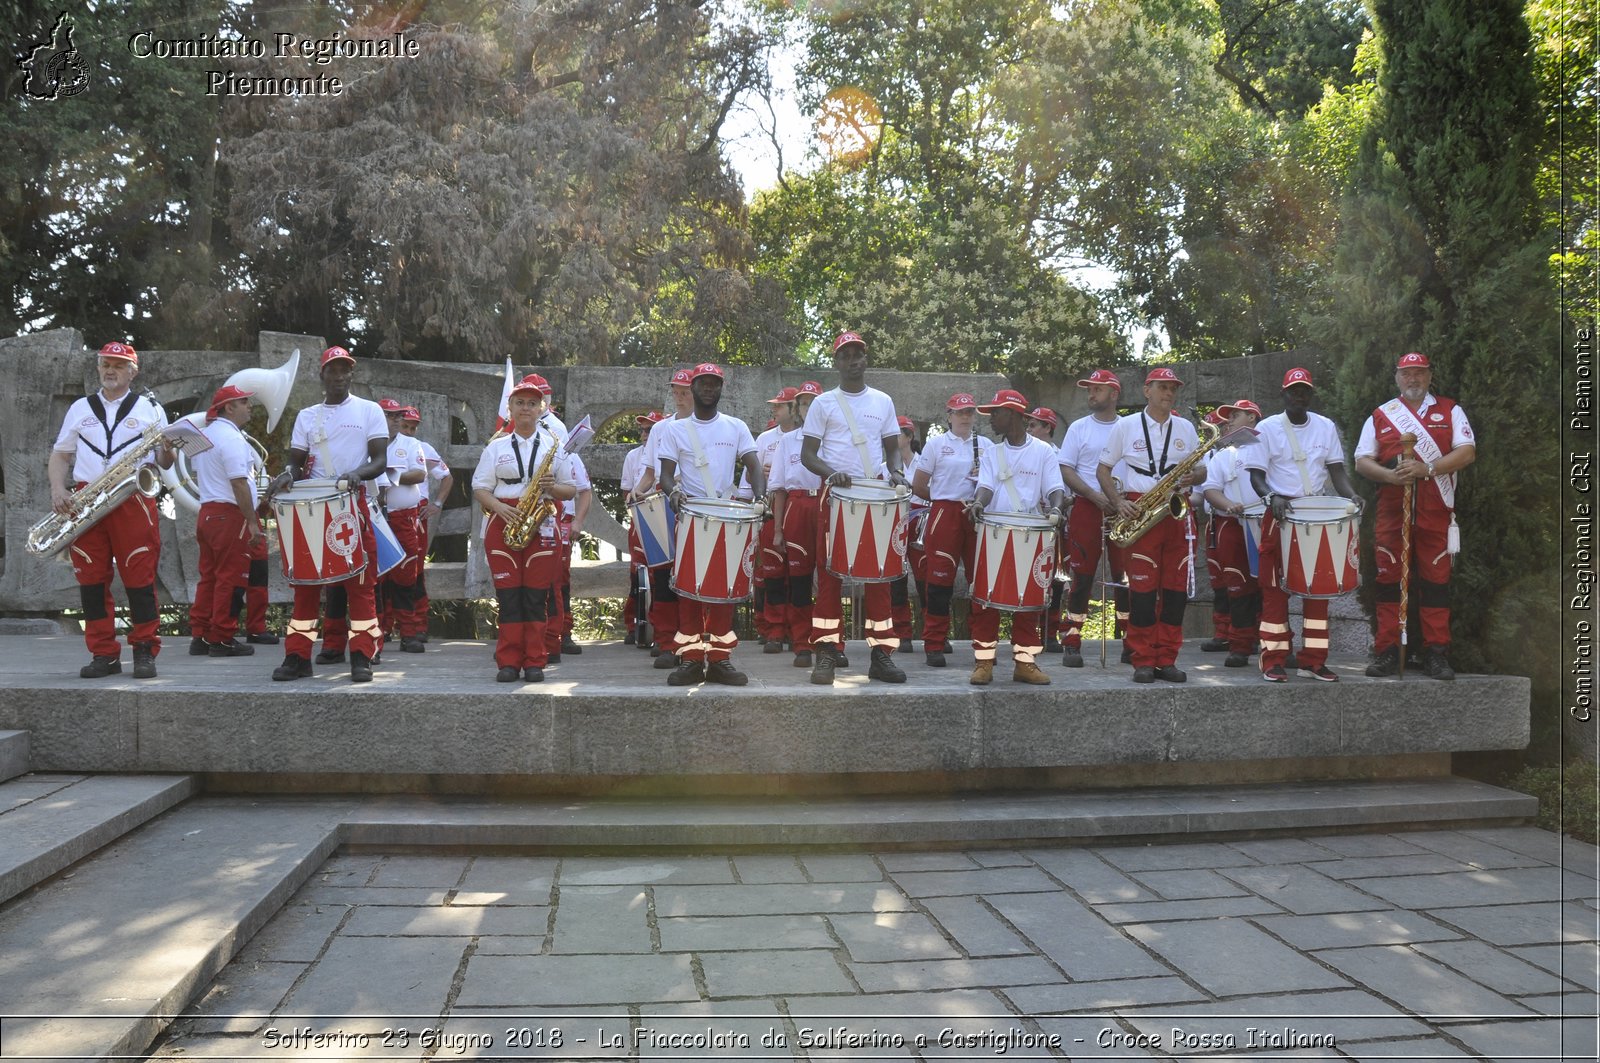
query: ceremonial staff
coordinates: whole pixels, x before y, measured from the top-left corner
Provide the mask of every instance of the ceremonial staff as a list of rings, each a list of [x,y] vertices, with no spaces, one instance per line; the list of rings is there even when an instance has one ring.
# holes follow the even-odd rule
[[[1401,565],[1399,619],[1399,653],[1398,678],[1404,678],[1408,628],[1408,595],[1411,552],[1411,529],[1413,517],[1415,490],[1415,480],[1408,480],[1403,489],[1403,505],[1401,539]],[[1414,434],[1408,432],[1401,436],[1401,463],[1412,460],[1416,438]]]

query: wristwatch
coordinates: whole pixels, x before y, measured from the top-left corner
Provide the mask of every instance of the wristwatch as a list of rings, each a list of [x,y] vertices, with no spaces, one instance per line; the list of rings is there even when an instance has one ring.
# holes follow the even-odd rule
[[[1427,476],[1431,479],[1435,478],[1435,467],[1434,462],[1430,461],[1426,463]]]

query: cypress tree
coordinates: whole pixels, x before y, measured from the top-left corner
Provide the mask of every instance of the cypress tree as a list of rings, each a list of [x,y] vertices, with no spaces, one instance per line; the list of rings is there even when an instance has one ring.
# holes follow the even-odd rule
[[[1394,363],[1405,351],[1420,350],[1432,359],[1434,389],[1463,403],[1477,438],[1477,461],[1459,477],[1457,506],[1464,544],[1452,576],[1453,657],[1458,668],[1533,675],[1538,703],[1555,690],[1558,580],[1558,423],[1559,316],[1547,262],[1552,239],[1541,231],[1534,186],[1540,125],[1529,35],[1518,0],[1373,0],[1372,12],[1382,54],[1377,103],[1343,207],[1336,254],[1310,327],[1334,371],[1328,411],[1345,429],[1347,447],[1372,409],[1394,395]]]

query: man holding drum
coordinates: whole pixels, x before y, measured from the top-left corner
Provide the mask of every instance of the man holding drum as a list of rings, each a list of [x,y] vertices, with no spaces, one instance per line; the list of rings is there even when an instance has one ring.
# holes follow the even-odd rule
[[[1098,485],[1097,472],[1100,455],[1112,430],[1118,424],[1117,403],[1121,384],[1116,374],[1106,369],[1096,369],[1087,378],[1077,381],[1077,386],[1086,390],[1086,404],[1091,412],[1071,423],[1056,455],[1064,482],[1073,496],[1066,529],[1066,559],[1071,575],[1062,633],[1063,663],[1066,667],[1083,668],[1081,649],[1082,628],[1086,622],[1095,577],[1103,551],[1107,557],[1112,582],[1123,583],[1125,569],[1124,550],[1105,540],[1105,521],[1115,515],[1115,506]],[[1125,627],[1128,616],[1127,588],[1119,586],[1113,592],[1115,627]],[[1112,474],[1126,484],[1126,467],[1120,465]],[[1124,650],[1123,663],[1131,662],[1131,648]]]
[[[782,539],[775,514],[763,523],[758,544],[756,576],[762,580],[763,596],[759,624],[765,639],[764,654],[783,653],[785,639],[789,636],[789,586],[786,551],[776,543]],[[800,390],[793,386],[785,386],[767,403],[771,408],[775,424],[756,437],[755,442],[758,460],[763,470],[769,492],[773,489],[773,466],[784,437],[795,432],[800,425],[795,416],[794,401]]]
[[[970,580],[974,541],[968,505],[976,498],[981,454],[993,444],[974,431],[978,406],[972,394],[958,393],[948,399],[946,407],[950,431],[929,439],[913,477],[912,492],[931,503],[922,536],[927,587],[923,634],[926,664],[945,668],[950,647],[948,639],[953,588],[958,565],[966,565]]]
[[[495,654],[498,682],[542,682],[548,657],[546,629],[560,573],[559,501],[576,495],[569,456],[560,451],[561,443],[553,433],[539,426],[545,399],[538,382],[527,376],[512,387],[509,403],[512,419],[511,432],[487,443],[472,478],[473,497],[489,515],[484,532],[484,548],[495,587],[500,619]],[[547,501],[549,513],[518,548],[505,541],[507,522],[517,522],[526,515],[518,512],[526,495],[532,507]]]
[[[654,633],[657,652],[654,667],[660,669],[674,669],[681,663],[673,650],[677,635],[677,596],[671,587],[672,568],[671,564],[660,564],[650,569],[651,606],[649,612],[649,623]],[[655,491],[659,475],[659,452],[671,420],[682,419],[690,415],[693,404],[690,370],[678,370],[672,374],[669,384],[670,401],[674,411],[673,418],[656,424],[649,431],[639,481],[634,485],[633,497],[637,502]]]
[[[407,406],[402,410],[401,430],[406,436],[415,439],[422,452],[427,474],[418,486],[421,496],[422,558],[419,562],[415,606],[424,624],[418,637],[424,645],[428,640],[427,623],[430,606],[426,585],[426,555],[430,549],[437,522],[454,485],[453,474],[436,449],[427,441],[416,436],[421,420],[420,411],[414,406]]]
[[[890,484],[905,486],[899,457],[899,426],[891,397],[864,384],[868,359],[865,341],[855,332],[843,332],[834,341],[833,354],[840,385],[822,395],[811,406],[802,429],[801,463],[823,480],[826,489],[849,488],[855,479],[868,481],[886,477]],[[821,560],[828,545],[827,519],[816,522],[817,586],[811,637],[817,655],[810,678],[816,685],[831,685],[843,650],[841,579]],[[889,586],[884,582],[867,582],[864,595],[867,641],[872,653],[868,677],[891,683],[905,682],[905,674],[890,657],[899,644],[894,635]],[[892,550],[891,535],[876,544],[880,552]]]
[[[227,384],[216,391],[207,412],[204,433],[214,446],[190,459],[201,507],[195,524],[199,551],[199,574],[195,599],[190,611],[191,654],[224,657],[253,655],[255,647],[235,641],[237,613],[249,580],[252,548],[265,545],[265,532],[257,516],[256,455],[241,431],[250,418],[250,392]]]
[[[649,649],[649,638],[641,639],[641,624],[648,630],[649,619],[644,610],[644,590],[637,572],[645,563],[643,546],[639,536],[636,522],[630,521],[628,529],[630,568],[629,591],[624,612],[624,619],[627,631],[623,644]],[[627,500],[633,500],[632,488],[639,482],[645,451],[644,439],[654,425],[664,419],[657,410],[635,417],[641,433],[641,443],[629,449],[624,458],[619,483],[625,491]]]
[[[1027,569],[1017,581],[1019,606],[1024,606],[1022,590],[1030,582],[1041,606],[1048,606],[1048,584],[1053,582],[1054,545],[1065,494],[1055,447],[1027,432],[1028,407],[1020,392],[1003,388],[990,403],[977,408],[989,417],[999,440],[982,452],[975,499],[970,508],[976,525],[981,523],[985,513],[1051,517],[1043,528],[1026,528],[1027,534],[1013,537],[1009,549]],[[1044,647],[1040,633],[1040,610],[1012,609],[1013,682],[1047,686],[1051,681],[1034,660]],[[999,607],[979,602],[980,578],[973,578],[974,592],[969,621],[976,665],[969,680],[972,685],[987,685],[992,681],[999,627]],[[1036,536],[1044,544],[1031,553],[1020,544]]]
[[[318,660],[336,661],[344,656],[347,629],[352,682],[371,681],[371,661],[379,646],[380,631],[376,616],[375,589],[377,581],[376,545],[367,506],[374,504],[372,482],[386,471],[389,435],[385,417],[378,404],[349,393],[357,362],[346,348],[333,346],[323,352],[319,369],[325,402],[299,411],[293,427],[287,469],[268,487],[267,500],[292,483],[312,477],[329,480],[337,491],[353,495],[358,537],[367,562],[357,574],[327,585],[329,604],[323,651]],[[291,681],[312,674],[311,649],[317,634],[323,584],[296,584],[283,664],[273,671],[274,681]]]
[[[391,397],[380,401],[389,431],[387,474],[390,482],[384,493],[384,514],[406,558],[380,579],[381,606],[380,627],[387,635],[399,633],[402,652],[415,653],[426,652],[422,637],[427,627],[427,614],[416,607],[425,553],[425,537],[420,506],[424,499],[421,487],[427,475],[426,464],[419,441],[401,431],[405,407]]]
[[[812,668],[813,576],[818,563],[815,548],[820,517],[818,510],[822,486],[821,478],[801,463],[803,434],[796,430],[783,436],[776,454],[768,486],[772,494],[774,534],[774,548],[784,553],[788,583],[788,631],[795,667]],[[807,380],[799,388],[793,401],[795,423],[803,424],[814,400],[822,394],[821,384]]]
[[[1065,572],[1057,572],[1058,577],[1051,589],[1049,604],[1043,615],[1041,626],[1045,653],[1061,653],[1063,648],[1058,638],[1061,607],[1063,597]],[[1059,422],[1054,410],[1040,406],[1031,411],[1026,421],[1028,434],[1050,445],[1053,451],[1058,448],[1053,439]],[[1060,534],[1064,540],[1065,529],[1061,528]]]
[[[1225,446],[1210,458],[1203,494],[1213,513],[1211,542],[1208,547],[1208,566],[1215,565],[1217,575],[1212,586],[1219,586],[1227,604],[1226,626],[1228,655],[1223,664],[1231,668],[1246,667],[1258,640],[1261,602],[1259,578],[1260,523],[1264,505],[1252,485],[1239,446]],[[1216,409],[1223,419],[1220,428],[1227,432],[1244,428],[1255,429],[1262,412],[1252,400],[1242,399]],[[1252,552],[1256,555],[1257,565],[1251,563]]]
[[[703,363],[690,371],[694,410],[691,417],[668,422],[658,451],[662,489],[668,494],[681,522],[691,519],[684,503],[690,499],[732,499],[737,467],[742,464],[754,497],[765,497],[766,481],[749,428],[742,421],[717,412],[723,386],[723,372],[715,364]],[[681,664],[667,677],[672,686],[691,685],[706,681],[733,686],[747,685],[747,676],[733,667],[730,656],[738,641],[733,624],[734,602],[721,600],[721,593],[704,600],[690,596],[688,573],[675,572],[678,595],[677,654]],[[674,559],[674,569],[701,561],[698,556],[690,560],[681,553]],[[717,565],[719,558],[712,555],[710,562]]]
[[[1281,684],[1287,680],[1285,663],[1293,648],[1288,623],[1288,600],[1279,527],[1290,515],[1291,505],[1296,499],[1328,495],[1330,485],[1359,512],[1360,503],[1345,471],[1342,444],[1332,420],[1308,410],[1315,390],[1310,373],[1302,368],[1292,368],[1283,377],[1284,413],[1261,421],[1258,442],[1242,451],[1253,489],[1268,505],[1263,518],[1259,564],[1262,605],[1260,617],[1261,667],[1264,680]],[[1303,644],[1297,654],[1298,676],[1334,682],[1338,676],[1326,667],[1329,644],[1328,598],[1302,595],[1304,619]]]
[[[1355,451],[1357,471],[1378,485],[1378,511],[1376,528],[1377,604],[1376,658],[1366,675],[1380,678],[1396,674],[1400,666],[1401,582],[1403,572],[1413,581],[1420,607],[1421,635],[1426,647],[1423,662],[1429,676],[1442,680],[1455,679],[1447,658],[1450,641],[1449,586],[1452,558],[1460,547],[1454,514],[1456,473],[1476,460],[1475,437],[1464,411],[1452,400],[1430,393],[1431,363],[1424,354],[1412,352],[1398,359],[1395,376],[1399,395],[1374,411],[1364,424]],[[1403,559],[1405,493],[1413,492],[1410,545],[1414,554],[1408,566]],[[1408,449],[1402,437],[1415,437]]]

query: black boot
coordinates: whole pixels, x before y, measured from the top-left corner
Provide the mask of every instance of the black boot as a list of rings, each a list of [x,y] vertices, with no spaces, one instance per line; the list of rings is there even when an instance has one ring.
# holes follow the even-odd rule
[[[407,653],[425,653],[425,646],[420,637],[412,636],[404,636],[401,640],[401,651]]]
[[[706,679],[705,665],[701,660],[686,660],[679,664],[667,677],[668,684],[674,686],[698,685]]]
[[[266,645],[278,645],[280,641],[279,636],[270,632],[251,633],[247,636],[246,641],[251,644]]]
[[[1427,674],[1434,679],[1448,681],[1454,680],[1456,676],[1446,657],[1444,649],[1434,646],[1428,646],[1425,650],[1423,663]]]
[[[724,685],[741,687],[747,685],[748,681],[746,674],[734,668],[730,660],[720,660],[707,664],[705,676],[707,681]]]
[[[122,670],[119,656],[95,655],[91,662],[80,669],[80,678],[101,678],[115,674],[120,674]]]
[[[209,657],[230,657],[249,656],[254,654],[254,647],[250,645],[241,643],[235,640],[224,643],[209,644]]]
[[[813,647],[815,662],[811,668],[810,683],[817,685],[834,685],[836,664],[839,653],[837,647],[831,644],[819,643]]]
[[[351,650],[350,655],[350,667],[351,681],[356,683],[369,682],[373,679],[371,664],[366,656],[358,651]]]
[[[132,676],[137,679],[153,678],[157,675],[153,643],[137,643],[132,645],[133,663]]]
[[[315,658],[316,663],[327,664],[344,662],[345,658],[345,653],[344,649],[336,650],[324,649],[317,654]]]
[[[189,655],[194,656],[208,656],[210,645],[204,638],[196,637],[192,637],[189,649]]]
[[[1377,678],[1398,675],[1400,655],[1399,646],[1394,646],[1379,654],[1376,658],[1365,670],[1366,676]]]
[[[312,663],[309,659],[293,654],[287,654],[280,666],[274,669],[272,676],[273,681],[290,681],[313,675]]]
[[[881,647],[873,647],[870,654],[871,658],[868,675],[870,679],[878,680],[891,683],[902,683],[906,681],[906,674],[895,664],[889,651]]]

